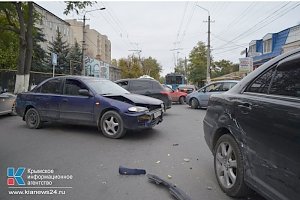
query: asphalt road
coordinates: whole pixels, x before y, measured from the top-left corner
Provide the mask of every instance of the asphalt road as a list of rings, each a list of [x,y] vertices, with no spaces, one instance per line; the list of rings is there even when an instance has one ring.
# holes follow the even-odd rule
[[[185,105],[175,105],[167,112],[162,123],[150,130],[138,132],[128,132],[124,138],[118,140],[105,138],[98,132],[96,127],[91,127],[75,125],[47,124],[41,129],[35,130],[28,129],[19,116],[0,116],[0,199],[47,199],[98,200],[159,200],[174,199],[165,188],[149,183],[144,175],[132,176],[119,175],[118,170],[120,165],[132,168],[143,168],[149,173],[157,175],[175,184],[189,195],[194,200],[230,200],[218,187],[213,170],[213,158],[203,138],[202,123],[206,110],[194,110]],[[7,167],[26,167],[24,178],[26,183],[27,169],[54,169],[54,174],[67,175],[73,175],[73,180],[52,180],[52,186],[59,187],[72,187],[65,189],[58,188],[57,192],[65,191],[65,194],[55,195],[9,195],[8,191],[15,191],[19,189],[8,188],[6,172]],[[263,199],[258,197],[246,199]],[[186,157],[190,162],[183,161]]]

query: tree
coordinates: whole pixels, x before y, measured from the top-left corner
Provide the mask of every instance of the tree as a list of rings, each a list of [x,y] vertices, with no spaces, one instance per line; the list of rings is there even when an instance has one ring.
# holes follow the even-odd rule
[[[177,65],[174,70],[175,72],[176,73],[184,75],[186,74],[185,64],[185,60],[180,58],[179,57]]]
[[[142,69],[143,75],[148,75],[156,79],[157,80],[159,80],[160,77],[161,67],[159,64],[156,59],[155,59],[150,56],[149,58],[143,58],[142,65]]]
[[[82,59],[81,61],[82,55],[82,53],[80,45],[76,41],[74,45],[70,49],[67,59],[69,63],[71,72],[69,73],[72,74],[79,75],[81,74],[82,64],[81,66]]]
[[[193,83],[198,85],[203,85],[204,81],[205,79],[206,81],[207,63],[207,48],[203,42],[199,41],[197,45],[192,50],[189,55],[189,60],[190,64],[188,66],[188,79]]]
[[[50,46],[48,46],[48,61],[51,61],[51,54],[53,53],[57,54],[57,65],[55,71],[55,73],[64,74],[69,74],[70,72],[69,67],[69,63],[67,58],[69,51],[69,43],[68,45],[67,41],[63,41],[63,37],[58,28],[57,30],[57,34],[55,39],[53,42],[49,42]]]
[[[123,58],[119,59],[118,65],[121,71],[121,77],[124,78],[136,78],[141,76],[142,75],[142,71],[139,60],[137,57],[131,56],[133,57],[128,57],[128,59]]]
[[[31,70],[35,71],[44,72],[51,72],[52,70],[52,69],[48,62],[47,64],[46,58],[47,60],[47,52],[41,47],[40,43],[48,41],[44,38],[45,36],[41,29],[34,26],[33,39],[33,52],[32,65]]]
[[[18,57],[18,35],[13,32],[5,30],[0,30],[0,68],[3,69],[7,69],[16,70],[17,66],[16,65],[16,61]],[[4,19],[0,16],[0,24],[2,24],[2,19]]]
[[[28,90],[29,84],[29,75],[31,67],[32,62],[33,50],[33,27],[35,19],[33,2],[1,2],[0,7],[0,16],[5,16],[5,21],[0,25],[0,30],[4,30],[11,31],[17,34],[19,39],[18,57],[17,66],[17,70],[15,88],[15,93],[23,92]],[[73,2],[71,1],[66,3],[67,6],[64,12],[66,14],[71,13],[69,12],[74,11],[78,13],[80,9],[84,9],[85,7],[93,4],[93,2],[86,1],[82,2]]]
[[[112,59],[111,62],[112,65],[116,67],[118,66],[118,61],[116,59]]]
[[[238,65],[231,62],[232,61],[221,59],[223,60],[213,62],[212,66],[211,75],[212,78],[218,77],[223,75],[231,73],[239,70]]]

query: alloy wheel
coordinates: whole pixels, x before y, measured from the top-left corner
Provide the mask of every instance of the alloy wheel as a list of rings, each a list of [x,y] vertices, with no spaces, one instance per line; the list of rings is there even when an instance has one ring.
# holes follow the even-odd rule
[[[104,120],[104,128],[105,132],[109,135],[113,135],[117,134],[119,128],[119,124],[118,120],[114,117],[112,116],[110,116]]]
[[[233,187],[236,181],[237,175],[237,162],[235,152],[234,152],[232,147],[229,143],[225,142],[221,142],[218,147],[215,158],[216,159],[215,161],[217,176],[219,180],[223,187],[229,189]]]

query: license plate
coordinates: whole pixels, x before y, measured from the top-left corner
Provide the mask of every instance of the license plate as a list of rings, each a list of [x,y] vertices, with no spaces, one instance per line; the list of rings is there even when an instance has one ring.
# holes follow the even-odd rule
[[[156,118],[160,116],[161,116],[161,111],[156,112],[154,114],[154,118]]]

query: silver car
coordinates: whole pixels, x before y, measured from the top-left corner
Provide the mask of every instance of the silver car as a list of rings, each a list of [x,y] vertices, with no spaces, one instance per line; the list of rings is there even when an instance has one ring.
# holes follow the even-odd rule
[[[227,91],[232,88],[232,87],[238,83],[238,81],[234,80],[225,80],[223,81],[219,81],[210,83],[206,85],[198,90],[187,95],[186,100],[186,101],[190,107],[194,109],[203,107],[207,107],[210,95],[215,94],[221,93]]]
[[[8,93],[7,90],[2,90],[0,87],[0,115],[10,114],[14,115],[16,114],[15,109],[15,105],[16,95],[12,94],[13,93]]]

